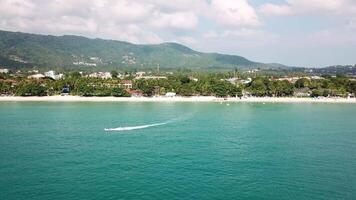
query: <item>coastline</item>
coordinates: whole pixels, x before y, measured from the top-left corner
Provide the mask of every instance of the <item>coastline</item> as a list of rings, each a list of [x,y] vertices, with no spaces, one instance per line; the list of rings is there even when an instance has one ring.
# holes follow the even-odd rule
[[[201,96],[187,97],[91,97],[69,96],[55,96],[33,97],[6,96],[5,96],[0,96],[0,102],[226,102],[259,103],[356,103],[356,98],[307,98],[285,97],[261,97],[235,98],[229,98],[227,99],[210,96],[205,97]]]

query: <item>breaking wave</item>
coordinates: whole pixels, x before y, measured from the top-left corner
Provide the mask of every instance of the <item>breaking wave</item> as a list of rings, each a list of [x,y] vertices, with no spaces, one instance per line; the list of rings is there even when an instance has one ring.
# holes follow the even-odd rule
[[[136,126],[126,127],[110,128],[106,128],[103,130],[108,131],[128,131],[132,130],[143,129],[157,126],[161,126],[166,124],[168,123],[154,123],[156,124],[151,124]]]

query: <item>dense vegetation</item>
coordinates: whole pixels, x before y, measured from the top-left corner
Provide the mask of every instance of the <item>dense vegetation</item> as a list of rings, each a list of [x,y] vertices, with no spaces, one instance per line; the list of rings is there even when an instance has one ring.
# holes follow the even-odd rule
[[[239,56],[197,52],[182,45],[174,43],[165,43],[157,45],[137,45],[125,42],[97,39],[92,39],[76,36],[50,36],[30,34],[15,32],[0,31],[0,65],[12,68],[29,68],[35,66],[42,68],[53,69],[60,71],[60,69],[93,70],[131,69],[155,69],[159,67],[162,69],[176,69],[180,68],[189,69],[210,69],[215,70],[239,68],[287,68],[281,65],[256,63]]]
[[[234,85],[226,81],[220,80],[218,75],[204,75],[200,76],[198,81],[190,80],[187,76],[183,75],[176,76],[171,76],[167,79],[153,80],[137,80],[135,83],[135,89],[142,90],[145,96],[162,95],[166,94],[168,92],[174,92],[182,96],[195,96],[199,95],[204,96],[216,96],[220,97],[231,96],[233,97],[238,96],[242,96],[242,88]]]
[[[348,94],[356,94],[356,81],[350,79],[344,76],[339,76],[334,77],[328,76],[324,76],[323,79],[314,80],[305,78],[302,78],[298,80],[293,84],[287,81],[270,80],[264,77],[260,77],[255,79],[249,84],[247,85],[246,89],[251,92],[252,96],[273,96],[280,97],[296,95],[299,96],[295,93],[304,93],[303,97],[307,94],[313,97],[317,97],[322,96],[327,97],[331,96],[336,97],[347,97]]]
[[[330,96],[345,97],[356,92],[356,81],[344,76],[335,76],[337,77],[326,76],[316,80],[308,78],[302,78],[293,83],[283,80],[278,80],[264,76],[258,76],[253,78],[251,82],[244,84],[238,81],[234,83],[227,81],[231,77],[231,73],[206,73],[192,74],[197,78],[192,78],[191,74],[179,73],[168,76],[167,79],[141,79],[133,80],[132,75],[126,78],[132,80],[133,85],[133,89],[124,89],[121,84],[122,80],[117,78],[107,79],[91,78],[83,77],[78,73],[71,73],[66,75],[66,79],[55,80],[48,78],[37,80],[20,77],[15,77],[8,75],[0,74],[0,94],[5,95],[32,96],[58,95],[62,93],[65,87],[70,88],[70,95],[89,96],[114,96],[119,97],[130,96],[130,92],[134,91],[138,91],[145,96],[164,95],[168,92],[173,92],[181,96],[206,96],[229,97],[254,96],[261,97],[265,96],[276,97],[301,96],[309,96],[314,97],[323,96],[327,97]]]

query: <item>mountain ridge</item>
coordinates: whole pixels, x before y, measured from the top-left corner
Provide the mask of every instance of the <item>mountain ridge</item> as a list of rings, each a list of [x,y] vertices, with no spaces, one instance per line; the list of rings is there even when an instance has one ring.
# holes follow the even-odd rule
[[[0,65],[12,68],[43,67],[51,67],[77,69],[109,69],[118,68],[129,69],[153,69],[159,67],[162,69],[184,69],[201,70],[252,69],[258,68],[265,69],[288,68],[283,65],[268,64],[251,61],[241,56],[216,53],[206,53],[197,51],[178,43],[168,42],[157,44],[135,44],[123,41],[102,39],[98,38],[93,39],[82,36],[70,35],[57,36],[5,31],[0,30]]]

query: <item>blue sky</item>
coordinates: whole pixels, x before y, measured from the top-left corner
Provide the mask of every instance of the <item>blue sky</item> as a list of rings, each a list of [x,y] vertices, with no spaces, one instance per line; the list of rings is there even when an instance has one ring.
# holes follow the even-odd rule
[[[356,0],[168,0],[35,0],[0,0],[0,29],[5,30],[57,35],[71,34],[97,38],[121,40],[142,44],[153,44],[165,42],[179,42],[199,51],[210,52],[216,52],[240,55],[255,61],[281,63],[294,66],[317,67],[340,64],[356,64]]]

